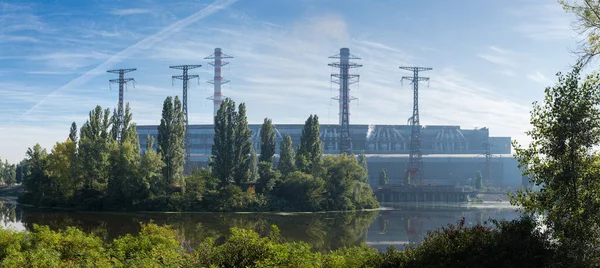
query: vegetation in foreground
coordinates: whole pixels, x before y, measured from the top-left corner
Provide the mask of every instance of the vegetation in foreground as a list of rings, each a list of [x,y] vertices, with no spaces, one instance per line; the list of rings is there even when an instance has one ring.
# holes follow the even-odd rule
[[[535,230],[535,223],[529,217],[509,222],[496,222],[468,228],[464,227],[464,220],[455,225],[430,233],[421,245],[402,252],[392,247],[383,253],[366,246],[344,248],[326,253],[315,252],[307,243],[283,241],[276,226],[272,226],[269,236],[262,237],[252,230],[232,228],[226,241],[220,244],[209,238],[194,248],[187,246],[172,228],[151,223],[143,226],[139,234],[122,236],[109,243],[104,243],[100,238],[71,227],[57,232],[43,226],[35,226],[32,232],[20,232],[4,229],[0,230],[0,266],[5,267],[85,267],[90,266],[101,267],[317,267],[470,267],[474,265],[488,267],[547,267],[554,260],[555,249],[548,241],[548,237]]]
[[[68,139],[55,145],[50,153],[37,144],[27,151],[27,171],[23,180],[24,192],[19,199],[21,203],[43,207],[74,207],[80,209],[107,210],[184,211],[329,211],[371,209],[379,206],[369,185],[366,167],[366,159],[362,153],[359,157],[344,155],[324,157],[322,153],[318,117],[311,115],[305,123],[299,146],[295,150],[288,135],[282,140],[279,164],[275,168],[273,161],[275,150],[275,131],[270,119],[266,119],[261,129],[260,156],[256,154],[246,118],[246,108],[242,102],[237,109],[233,101],[226,99],[215,117],[215,135],[209,167],[197,169],[190,175],[184,175],[184,154],[183,141],[185,133],[181,103],[178,98],[169,97],[164,101],[161,123],[158,127],[158,134],[156,147],[152,138],[148,137],[146,150],[142,152],[129,106],[125,108],[122,129],[118,125],[117,111],[111,114],[109,109],[104,110],[99,106],[90,112],[88,121],[82,126],[78,137],[76,123],[72,124]]]

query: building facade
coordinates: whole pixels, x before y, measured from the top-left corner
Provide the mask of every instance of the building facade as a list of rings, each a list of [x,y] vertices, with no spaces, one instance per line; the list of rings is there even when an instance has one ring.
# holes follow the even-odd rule
[[[481,171],[485,180],[494,185],[511,186],[517,186],[522,182],[516,159],[511,156],[511,137],[490,137],[488,128],[472,129],[462,129],[458,126],[423,126],[421,131],[422,139],[423,165],[422,175],[426,183],[447,184],[466,184],[469,179],[473,179],[477,171]],[[367,154],[370,182],[375,185],[381,169],[386,169],[391,183],[402,181],[408,160],[410,136],[410,125],[351,125],[350,130],[352,151],[357,154],[363,151]],[[202,166],[206,164],[213,145],[214,125],[190,125],[191,160],[194,164]],[[339,150],[340,125],[320,125],[320,131],[324,154],[338,154]],[[303,124],[280,124],[274,125],[276,133],[276,154],[278,154],[280,143],[285,135],[290,135],[295,146],[299,145]],[[157,125],[137,126],[142,152],[146,147],[147,137],[152,136],[157,139]],[[260,124],[251,124],[252,138],[256,151],[260,154]],[[486,149],[483,143],[489,143],[492,156],[489,162],[485,159]],[[488,163],[491,170],[491,180],[486,174]]]

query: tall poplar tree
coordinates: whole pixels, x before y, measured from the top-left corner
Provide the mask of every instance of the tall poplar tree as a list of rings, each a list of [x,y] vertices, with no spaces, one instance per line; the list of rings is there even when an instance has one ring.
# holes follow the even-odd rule
[[[359,165],[365,170],[366,176],[363,181],[363,182],[367,182],[369,181],[368,170],[368,165],[366,157],[364,153],[364,151],[361,151],[359,155],[357,160]]]
[[[77,126],[75,122],[72,122],[69,135],[69,139],[74,142],[77,142]]]
[[[238,108],[237,121],[235,125],[234,144],[234,180],[236,184],[240,185],[241,183],[249,181],[250,175],[250,156],[252,144],[251,137],[251,132],[248,125],[246,114],[246,107],[244,103],[241,103]]]
[[[294,164],[295,158],[294,151],[292,143],[292,140],[290,136],[286,134],[281,142],[280,147],[280,157],[278,165],[278,168],[281,174],[285,175],[295,171],[295,162]]]
[[[312,173],[318,170],[322,161],[322,144],[320,138],[319,124],[317,115],[311,115],[306,121],[303,129],[300,142],[296,156],[296,165],[299,170],[306,173]]]
[[[182,184],[184,162],[185,160],[184,138],[185,132],[185,127],[183,123],[183,115],[181,103],[177,95],[174,99],[171,97],[167,97],[164,102],[163,106],[161,123],[158,127],[158,151],[161,155],[165,165],[163,169],[163,177],[165,181],[165,185],[172,186],[178,184]]]
[[[215,133],[212,148],[210,166],[214,175],[219,179],[222,185],[233,182],[234,156],[234,147],[233,145],[235,130],[236,119],[235,104],[231,99],[226,98],[222,103],[215,117],[214,128]]]
[[[261,127],[261,141],[260,145],[261,149],[260,162],[272,162],[275,151],[275,130],[272,124],[272,120],[268,118],[265,118],[263,123]]]
[[[250,162],[249,166],[250,172],[250,179],[248,179],[252,182],[256,182],[258,179],[259,174],[258,169],[258,161],[256,151],[254,148],[254,146],[251,146]]]
[[[91,199],[98,198],[103,195],[110,175],[110,165],[109,158],[110,152],[109,148],[113,140],[109,130],[111,125],[110,118],[110,109],[102,110],[102,106],[97,106],[94,110],[90,111],[89,118],[82,126],[80,130],[80,138],[78,151],[82,181],[80,182],[82,187],[80,192],[82,199]]]

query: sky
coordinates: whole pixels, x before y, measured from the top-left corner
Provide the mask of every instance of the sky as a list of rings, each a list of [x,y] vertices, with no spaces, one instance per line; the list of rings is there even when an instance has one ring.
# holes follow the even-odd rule
[[[430,78],[430,83],[420,83],[420,119],[422,125],[458,125],[465,129],[488,127],[492,136],[509,136],[522,143],[528,143],[529,113],[533,101],[542,101],[544,88],[555,84],[557,72],[568,72],[576,59],[572,52],[578,47],[580,37],[571,28],[572,16],[564,12],[555,0],[517,0],[495,1],[460,0],[451,1],[343,0],[139,0],[135,1],[107,0],[51,0],[28,1],[0,0],[0,157],[14,163],[24,158],[27,149],[37,143],[50,150],[55,143],[65,141],[72,121],[82,125],[95,105],[113,109],[118,104],[118,85],[109,85],[108,80],[118,77],[105,71],[112,69],[138,68],[126,76],[137,80],[125,91],[125,101],[130,104],[134,120],[138,125],[159,124],[163,100],[168,96],[182,96],[181,81],[172,81],[171,76],[182,74],[177,70],[169,69],[170,65],[199,64],[203,67],[189,71],[201,78],[189,82],[188,105],[190,124],[208,124],[212,123],[213,103],[206,98],[212,95],[212,68],[204,58],[211,55],[217,46],[233,58],[223,70],[223,77],[232,81],[223,86],[223,94],[238,103],[246,102],[249,123],[261,123],[266,116],[276,124],[302,124],[310,114],[318,114],[321,124],[335,124],[338,120],[338,107],[332,98],[337,94],[337,85],[330,82],[331,67],[327,65],[342,47],[347,47],[363,66],[352,71],[360,76],[360,83],[352,85],[351,94],[359,99],[351,104],[351,124],[405,124],[412,113],[412,86],[400,77],[413,74],[398,68],[402,66],[420,66],[434,69],[421,74]]]

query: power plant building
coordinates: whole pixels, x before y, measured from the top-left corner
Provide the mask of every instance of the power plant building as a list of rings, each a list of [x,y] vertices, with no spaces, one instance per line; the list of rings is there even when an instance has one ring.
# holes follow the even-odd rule
[[[511,137],[489,137],[489,128],[469,129],[462,129],[458,126],[436,126],[423,126],[421,130],[423,159],[423,168],[422,175],[425,183],[434,183],[440,185],[467,184],[470,178],[474,179],[476,171],[480,171],[486,181],[487,175],[486,149],[482,144],[489,143],[491,156],[490,165],[492,177],[490,184],[498,186],[518,186],[521,182],[521,172],[518,167],[518,163],[511,153]],[[410,138],[410,125],[350,125],[351,149],[354,154],[359,154],[362,150],[367,155],[370,182],[373,186],[377,185],[380,169],[386,169],[390,183],[400,182],[404,179],[408,158]],[[214,125],[190,125],[191,162],[195,165],[206,166],[208,158],[211,154],[214,135]],[[320,131],[324,154],[340,154],[339,145],[340,125],[320,125]],[[279,154],[279,145],[285,134],[291,136],[295,148],[299,144],[303,126],[302,124],[276,124],[276,154]],[[157,139],[157,125],[148,125],[137,127],[142,150],[145,150],[148,135],[152,136]],[[252,138],[256,151],[260,154],[260,124],[251,124]]]

